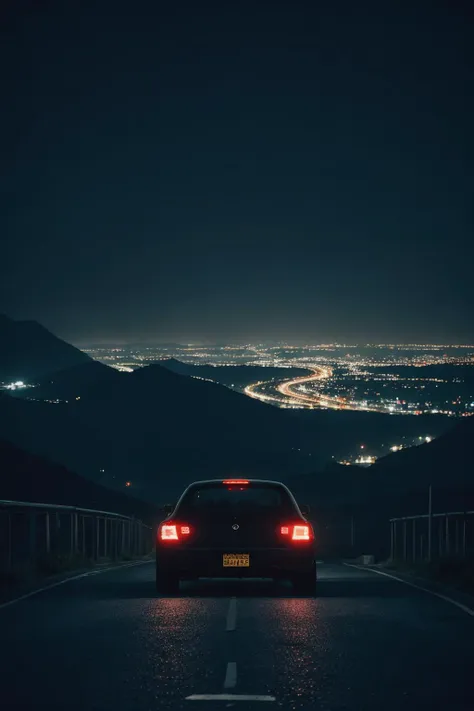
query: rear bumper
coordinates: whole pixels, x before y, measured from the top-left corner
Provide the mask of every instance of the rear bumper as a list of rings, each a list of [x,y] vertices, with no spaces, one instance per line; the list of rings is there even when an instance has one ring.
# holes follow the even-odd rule
[[[228,549],[190,548],[182,549],[165,549],[157,546],[156,555],[157,568],[165,573],[169,572],[182,578],[191,577],[277,577],[289,574],[311,572],[315,567],[315,552],[313,546],[302,550],[294,550],[277,548],[271,549],[254,549],[233,551]],[[223,554],[233,552],[248,553],[250,557],[250,567],[228,568],[223,568]]]

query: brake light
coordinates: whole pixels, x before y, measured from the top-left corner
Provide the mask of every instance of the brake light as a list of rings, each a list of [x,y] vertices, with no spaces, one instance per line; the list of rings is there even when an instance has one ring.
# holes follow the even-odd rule
[[[249,484],[249,481],[244,479],[226,479],[228,480],[223,480],[223,484],[230,485],[245,485]]]
[[[293,541],[310,541],[314,539],[314,535],[312,527],[308,524],[294,524],[290,525],[282,525],[280,528],[280,533],[281,535],[289,538]]]
[[[178,540],[178,536],[177,527],[175,524],[162,524],[160,531],[160,536],[161,540]]]
[[[310,541],[310,529],[308,525],[295,525],[293,528],[292,540],[305,540]]]
[[[161,541],[178,541],[183,538],[188,537],[191,533],[191,528],[188,524],[184,524],[171,522],[162,523],[159,529],[159,537]]]

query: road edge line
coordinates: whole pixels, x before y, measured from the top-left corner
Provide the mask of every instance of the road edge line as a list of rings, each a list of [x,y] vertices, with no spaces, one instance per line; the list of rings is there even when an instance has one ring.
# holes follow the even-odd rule
[[[34,590],[0,604],[0,610],[14,604],[31,597],[69,582],[115,570],[119,570],[153,562],[148,560],[143,561],[135,561],[130,563],[104,568],[97,570],[93,570],[66,578],[62,580]]]
[[[404,584],[427,593],[453,605],[474,618],[474,609],[471,608],[448,596],[417,584],[386,572],[372,568],[343,562],[344,565],[368,572],[372,572],[397,581]]]

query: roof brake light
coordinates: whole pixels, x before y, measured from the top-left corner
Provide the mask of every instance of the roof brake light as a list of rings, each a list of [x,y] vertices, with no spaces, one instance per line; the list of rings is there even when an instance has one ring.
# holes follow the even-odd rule
[[[230,485],[245,485],[249,484],[249,480],[243,479],[226,479],[228,480],[223,480],[223,484]]]

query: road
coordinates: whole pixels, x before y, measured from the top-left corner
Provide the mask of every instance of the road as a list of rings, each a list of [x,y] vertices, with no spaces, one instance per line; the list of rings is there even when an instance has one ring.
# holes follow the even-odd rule
[[[358,402],[341,397],[324,394],[315,391],[303,393],[299,388],[303,385],[331,378],[333,373],[330,367],[314,366],[308,368],[312,374],[288,380],[284,380],[280,382],[268,381],[257,382],[247,386],[244,391],[248,396],[264,401],[311,409],[318,408],[342,410],[354,410],[380,412],[386,412],[385,408]]]
[[[177,597],[160,598],[155,595],[152,563],[95,575],[61,585],[0,610],[1,648],[1,707],[7,709],[46,709],[50,711],[139,711],[173,709],[202,710],[235,708],[250,711],[281,708],[287,711],[415,711],[426,710],[472,711],[474,704],[472,677],[474,617],[438,598],[376,574],[328,562],[320,566],[318,598],[294,597],[291,586],[278,586],[262,581],[201,581],[185,584]],[[190,700],[186,697],[207,694],[255,695],[276,700]]]
[[[248,396],[268,402],[297,404],[298,406],[312,408],[322,404],[321,399],[323,397],[315,393],[312,395],[305,395],[294,389],[303,384],[315,381],[323,380],[331,377],[332,371],[330,368],[317,366],[319,367],[308,367],[312,374],[303,376],[290,380],[285,380],[281,382],[267,381],[258,382],[247,386],[244,391]],[[283,399],[275,394],[273,395],[266,392],[261,392],[262,385],[264,389],[274,390],[280,395],[284,395]],[[324,402],[329,402],[336,399],[324,396]],[[331,406],[324,404],[325,408]]]
[[[292,380],[274,381],[263,381],[250,384],[244,390],[245,394],[253,398],[283,406],[311,409],[319,408],[328,409],[387,413],[391,411],[384,403],[380,405],[375,403],[369,404],[365,401],[352,400],[345,397],[325,394],[315,390],[304,392],[300,390],[300,386],[313,382],[329,379],[333,376],[332,368],[319,366],[304,366],[313,372],[309,375],[301,376]],[[418,414],[411,411],[399,410],[396,414]]]

